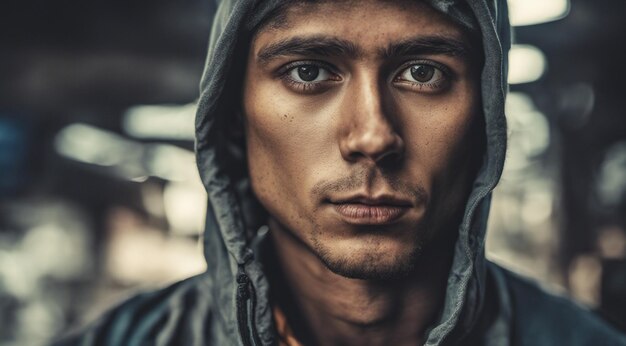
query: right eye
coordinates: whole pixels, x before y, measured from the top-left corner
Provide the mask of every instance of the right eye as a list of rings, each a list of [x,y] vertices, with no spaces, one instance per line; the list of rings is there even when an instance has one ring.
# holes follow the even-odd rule
[[[333,67],[326,63],[314,61],[296,61],[282,67],[278,72],[281,78],[287,87],[296,92],[304,94],[314,94],[325,91],[332,87],[335,82],[340,82],[342,79],[340,75],[334,72]]]
[[[302,83],[317,83],[329,80],[331,79],[332,75],[328,70],[322,67],[316,65],[310,64],[304,64],[292,68],[288,74],[291,79],[295,82]]]

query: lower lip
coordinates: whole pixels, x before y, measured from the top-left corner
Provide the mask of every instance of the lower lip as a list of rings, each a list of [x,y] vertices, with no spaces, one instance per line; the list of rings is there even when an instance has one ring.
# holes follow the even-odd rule
[[[355,204],[347,203],[345,204],[335,204],[334,207],[335,211],[339,214],[349,223],[361,225],[381,225],[390,223],[400,218],[409,208],[405,206],[377,205]]]

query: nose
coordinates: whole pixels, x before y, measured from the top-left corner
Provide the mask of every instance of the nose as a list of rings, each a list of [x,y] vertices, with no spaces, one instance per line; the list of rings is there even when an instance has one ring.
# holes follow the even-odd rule
[[[367,78],[363,77],[357,80],[353,80],[342,103],[342,111],[340,116],[342,120],[341,133],[339,144],[341,154],[346,161],[354,162],[364,160],[373,162],[378,165],[398,162],[403,157],[405,143],[394,125],[392,116],[389,111],[385,111],[385,97],[376,78]]]

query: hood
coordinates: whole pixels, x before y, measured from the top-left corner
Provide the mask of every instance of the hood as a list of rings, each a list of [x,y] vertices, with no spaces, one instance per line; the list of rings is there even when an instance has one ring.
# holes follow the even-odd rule
[[[219,3],[212,28],[196,118],[196,151],[198,168],[209,199],[204,238],[204,253],[207,263],[207,276],[212,278],[209,288],[215,305],[212,312],[222,321],[224,333],[243,344],[271,345],[275,342],[273,320],[268,298],[268,281],[254,253],[254,243],[264,235],[256,230],[258,209],[251,195],[242,145],[228,133],[238,111],[240,90],[237,84],[242,78],[246,50],[253,28],[280,4],[280,0],[224,0]],[[507,89],[507,53],[510,46],[510,28],[505,0],[426,0],[431,6],[482,37],[484,60],[481,78],[481,88],[486,140],[486,149],[481,167],[474,182],[458,232],[458,236],[443,309],[439,321],[429,332],[426,345],[440,345],[443,341],[463,336],[475,324],[481,310],[485,288],[486,262],[484,252],[485,232],[492,190],[499,180],[504,163],[506,146],[506,125],[504,113],[504,102]]]

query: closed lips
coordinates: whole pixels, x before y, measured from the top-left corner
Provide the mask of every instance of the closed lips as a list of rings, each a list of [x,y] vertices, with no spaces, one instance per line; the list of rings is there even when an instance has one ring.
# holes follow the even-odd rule
[[[394,221],[401,217],[412,205],[408,202],[396,199],[373,199],[355,198],[335,202],[331,202],[336,212],[342,216],[348,223],[367,225],[386,224]]]

